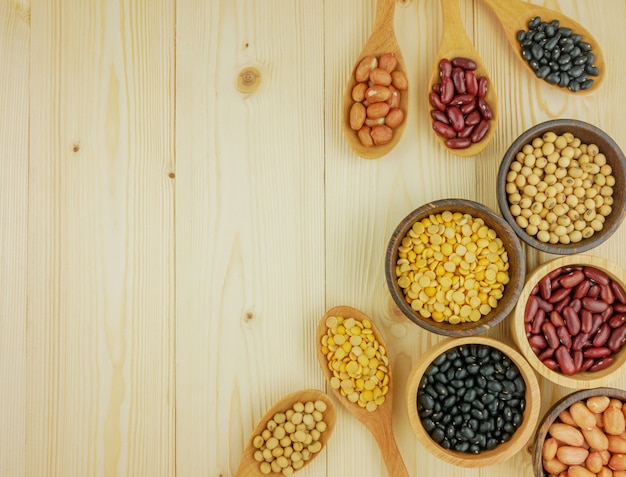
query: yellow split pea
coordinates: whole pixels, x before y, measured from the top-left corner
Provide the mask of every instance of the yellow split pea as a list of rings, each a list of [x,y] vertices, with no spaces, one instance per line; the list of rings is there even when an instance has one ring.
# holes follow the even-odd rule
[[[454,324],[477,321],[496,307],[504,292],[504,287],[509,281],[509,270],[508,256],[502,241],[493,229],[489,228],[482,219],[458,212],[445,211],[440,214],[432,215],[415,223],[403,239],[399,249],[396,270],[397,282],[402,289],[407,302],[422,318]]]
[[[327,359],[328,367],[332,374],[329,385],[338,391],[350,401],[369,411],[374,411],[385,402],[385,398],[389,390],[389,376],[388,372],[389,360],[385,347],[380,344],[374,334],[371,323],[368,319],[358,320],[351,317],[331,316],[326,319],[327,332],[322,338],[322,351]]]

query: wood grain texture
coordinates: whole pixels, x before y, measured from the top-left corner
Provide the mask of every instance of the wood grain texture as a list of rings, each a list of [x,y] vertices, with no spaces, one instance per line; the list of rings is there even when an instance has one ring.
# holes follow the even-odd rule
[[[26,424],[26,408],[27,390],[26,386],[27,360],[26,352],[27,308],[27,259],[29,106],[29,42],[30,34],[28,2],[1,2],[0,7],[0,77],[0,222],[0,424],[3,430],[0,434],[0,474],[8,476],[25,476]]]

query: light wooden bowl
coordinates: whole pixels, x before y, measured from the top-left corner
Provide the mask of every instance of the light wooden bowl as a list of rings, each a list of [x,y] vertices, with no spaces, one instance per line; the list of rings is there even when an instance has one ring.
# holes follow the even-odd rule
[[[594,396],[606,396],[626,402],[626,391],[619,389],[607,387],[602,387],[577,391],[565,396],[551,406],[540,422],[535,435],[532,454],[533,462],[533,469],[535,477],[548,477],[548,473],[544,470],[542,460],[543,446],[550,427],[557,419],[560,413],[578,401],[583,401]]]
[[[558,385],[570,388],[587,389],[606,385],[623,374],[626,361],[626,345],[617,353],[613,355],[614,363],[605,369],[594,372],[580,372],[571,376],[550,369],[542,363],[530,347],[524,326],[524,314],[527,301],[533,289],[543,277],[557,268],[570,265],[588,265],[600,269],[626,289],[626,273],[616,265],[603,258],[587,255],[569,255],[556,258],[539,266],[529,274],[514,312],[514,319],[511,331],[515,343],[522,354],[536,372]]]
[[[420,443],[433,455],[446,462],[459,466],[473,468],[488,466],[502,462],[508,459],[526,446],[535,429],[537,422],[541,405],[539,384],[533,370],[519,353],[509,346],[493,338],[478,336],[479,337],[450,338],[442,341],[419,359],[412,368],[408,378],[406,401],[410,424]],[[471,454],[445,449],[436,443],[425,430],[419,416],[416,401],[418,390],[423,374],[437,357],[448,350],[458,346],[473,344],[486,345],[501,351],[517,366],[525,381],[526,385],[525,399],[526,405],[523,415],[523,420],[509,441],[503,443],[494,449],[476,454]]]
[[[495,326],[513,310],[522,288],[525,274],[525,260],[520,242],[511,228],[503,219],[490,209],[483,205],[473,201],[460,199],[444,199],[428,203],[411,212],[402,220],[393,233],[388,244],[385,260],[385,273],[387,285],[393,300],[405,316],[424,329],[441,335],[459,337],[479,334]],[[476,322],[453,324],[446,322],[438,323],[431,319],[425,319],[412,309],[405,299],[403,292],[397,281],[395,271],[398,258],[398,249],[403,239],[414,223],[433,214],[439,214],[445,211],[467,213],[476,218],[482,218],[487,226],[494,230],[499,238],[503,241],[508,256],[510,281],[505,287],[503,296],[499,301],[496,308]]]
[[[614,140],[606,133],[594,125],[582,121],[571,119],[556,119],[540,123],[523,132],[510,146],[503,157],[499,170],[497,180],[497,200],[502,215],[511,226],[520,239],[535,249],[548,253],[562,255],[580,253],[598,246],[610,237],[620,226],[626,215],[626,200],[625,196],[626,178],[626,158],[623,152]],[[608,163],[612,168],[616,182],[613,188],[613,200],[612,211],[605,221],[603,229],[592,236],[577,243],[563,244],[553,244],[541,242],[535,237],[530,235],[517,224],[509,209],[508,195],[505,190],[507,174],[516,155],[527,144],[531,143],[534,138],[540,137],[545,133],[550,131],[560,134],[570,132],[584,143],[589,144],[596,144],[601,152],[605,154]]]

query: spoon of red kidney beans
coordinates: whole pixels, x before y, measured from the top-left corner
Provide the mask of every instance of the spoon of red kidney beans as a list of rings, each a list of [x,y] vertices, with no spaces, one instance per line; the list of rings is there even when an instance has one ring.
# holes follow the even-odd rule
[[[569,375],[584,371],[595,372],[606,368],[614,362],[613,355],[618,352],[626,341],[626,293],[620,285],[601,270],[590,266],[565,266],[554,270],[542,278],[532,291],[526,304],[524,318],[526,335],[533,351],[548,368]]]

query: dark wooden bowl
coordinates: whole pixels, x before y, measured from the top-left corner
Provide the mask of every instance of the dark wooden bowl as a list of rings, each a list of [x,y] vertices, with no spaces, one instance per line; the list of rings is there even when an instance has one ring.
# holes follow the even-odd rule
[[[543,445],[547,436],[550,427],[558,417],[561,412],[569,407],[576,402],[581,401],[594,396],[608,396],[626,402],[626,391],[614,388],[606,387],[595,388],[577,391],[565,396],[552,405],[540,422],[535,434],[532,454],[533,462],[533,469],[535,477],[547,477],[548,473],[543,469],[542,459]]]
[[[625,198],[626,174],[626,157],[615,141],[606,133],[597,127],[582,121],[571,119],[557,119],[540,123],[523,132],[511,145],[506,152],[501,163],[497,179],[497,200],[502,215],[511,226],[515,232],[525,243],[538,250],[549,253],[562,255],[580,253],[591,249],[601,244],[615,232],[621,224],[626,214]],[[519,227],[510,211],[507,194],[505,190],[507,173],[517,153],[534,139],[550,131],[560,134],[569,132],[586,144],[596,144],[601,152],[606,156],[607,162],[612,168],[616,182],[613,188],[613,197],[614,201],[611,214],[606,217],[603,229],[587,239],[582,239],[579,243],[561,244],[552,244],[542,242],[527,233],[523,228]]]
[[[516,303],[524,283],[525,271],[525,260],[521,243],[507,222],[489,208],[476,202],[462,199],[443,199],[426,204],[411,212],[402,220],[393,233],[388,244],[385,260],[385,274],[388,287],[393,300],[405,316],[418,325],[431,332],[442,335],[456,337],[475,335],[483,332],[495,326],[512,311]],[[476,218],[482,218],[485,224],[496,232],[497,236],[502,240],[508,255],[509,265],[509,283],[505,285],[503,295],[496,308],[476,322],[453,324],[446,322],[439,323],[431,319],[425,319],[415,312],[406,301],[403,292],[396,279],[395,270],[398,257],[398,249],[404,237],[415,222],[434,214],[438,214],[445,211],[467,213]]]

